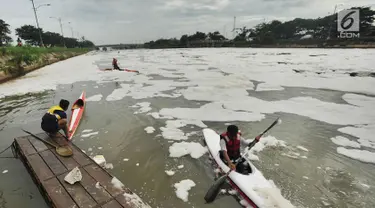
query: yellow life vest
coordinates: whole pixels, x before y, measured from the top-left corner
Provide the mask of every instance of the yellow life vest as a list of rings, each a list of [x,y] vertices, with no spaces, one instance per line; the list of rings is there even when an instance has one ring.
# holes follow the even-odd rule
[[[64,113],[64,110],[58,105],[52,107],[46,112],[52,115],[55,115],[56,116],[59,121],[61,118],[59,115],[54,113],[55,110],[63,111]]]

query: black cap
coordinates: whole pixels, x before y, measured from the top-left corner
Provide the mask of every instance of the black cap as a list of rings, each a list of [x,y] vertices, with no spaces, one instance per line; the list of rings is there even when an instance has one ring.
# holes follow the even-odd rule
[[[68,100],[62,99],[61,99],[59,104],[61,108],[62,108],[66,111],[68,109],[70,102]]]

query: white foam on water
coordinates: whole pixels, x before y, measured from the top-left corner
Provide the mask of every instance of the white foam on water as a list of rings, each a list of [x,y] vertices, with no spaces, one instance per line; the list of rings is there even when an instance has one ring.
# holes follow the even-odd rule
[[[139,163],[136,163],[136,166],[139,166]]]
[[[359,138],[358,141],[361,146],[363,146],[375,149],[375,136],[374,138],[375,132],[375,124],[371,124],[367,125],[364,125],[360,126],[360,125],[353,127],[351,126],[340,128],[337,130],[343,133],[351,135],[355,137]]]
[[[152,208],[147,204],[142,201],[142,200],[137,194],[133,193],[124,193],[123,195],[125,198],[126,203],[132,207],[139,208]]]
[[[222,194],[226,194],[227,192],[227,190],[225,189],[221,189],[220,192]]]
[[[91,132],[94,130],[92,129],[86,129],[82,131],[82,133],[86,133]]]
[[[124,184],[115,177],[113,177],[111,181],[112,185],[116,188],[122,190],[124,186]]]
[[[271,83],[261,83],[257,85],[256,91],[280,91],[284,90],[284,88],[278,85],[275,85]]]
[[[142,102],[138,103],[130,107],[138,108],[140,109],[133,114],[146,113],[152,110],[151,106],[150,108],[151,103],[147,102]]]
[[[103,147],[98,147],[99,150],[103,149]]]
[[[208,150],[199,143],[195,142],[182,142],[178,143],[173,143],[172,146],[169,147],[169,156],[172,157],[180,157],[191,154],[190,155],[191,157],[197,159],[205,154]]]
[[[147,113],[147,115],[150,115],[156,119],[173,119],[173,117],[169,116],[159,116],[161,115],[157,112],[153,112],[151,113]]]
[[[237,112],[232,110],[224,109],[222,104],[218,103],[210,103],[204,105],[199,108],[164,108],[159,111],[159,114],[163,116],[169,116],[180,119],[194,120],[207,121],[223,121],[221,122],[228,121],[260,121],[266,117],[262,114],[258,113],[246,112]],[[206,95],[209,96],[211,95]]]
[[[88,152],[91,152],[93,149],[92,148],[88,148]]]
[[[4,170],[2,173],[4,174],[8,172],[8,170]]]
[[[310,151],[306,148],[302,146],[298,146],[295,148],[297,148],[303,151],[308,152]]]
[[[375,111],[364,111],[363,107],[359,107],[346,104],[339,104],[321,101],[315,98],[309,97],[295,97],[287,100],[273,101],[266,101],[252,97],[244,97],[241,102],[235,101],[221,101],[226,109],[247,111],[254,113],[270,113],[283,112],[295,114],[308,117],[316,120],[338,125],[345,125],[368,124],[375,123]]]
[[[204,87],[198,86],[200,87],[190,87],[185,90],[184,90],[179,91],[181,92],[185,99],[191,100],[204,101],[219,101],[223,100],[240,99],[249,95],[245,88],[223,88],[219,89],[215,87]]]
[[[307,156],[300,156],[300,158],[307,159]]]
[[[189,135],[185,134],[182,130],[178,129],[187,125],[194,125],[203,128],[207,127],[202,121],[196,120],[167,120],[166,122],[166,126],[164,127],[160,127],[161,132],[162,130],[162,135],[165,139],[172,140],[187,140]]]
[[[96,102],[101,100],[103,96],[102,94],[96,94],[98,95],[94,95],[86,99],[87,102],[93,101]]]
[[[269,187],[260,187],[254,188],[254,191],[258,193],[264,199],[263,202],[262,207],[269,208],[294,208],[294,207],[291,203],[291,202],[286,199],[281,195],[281,191],[276,187],[273,181],[269,181],[272,185]]]
[[[348,149],[344,147],[338,147],[337,150],[338,153],[350,158],[357,160],[362,162],[375,164],[375,152],[371,152],[366,150],[350,149]]]
[[[115,101],[122,100],[127,94],[130,90],[133,85],[127,84],[120,84],[121,88],[118,88],[114,90],[111,94],[106,97],[106,101]]]
[[[189,195],[188,191],[192,189],[191,188],[196,186],[196,185],[193,180],[188,179],[184,179],[186,180],[182,180],[178,183],[175,183],[174,186],[176,190],[175,189],[176,195],[176,196],[185,202],[189,201],[188,200],[188,195]]]
[[[302,177],[307,180],[309,179],[309,177],[305,176]]]
[[[100,132],[91,132],[93,133],[82,134],[81,137],[85,137],[84,138],[96,135]]]
[[[233,189],[232,189],[227,192],[231,195],[236,195],[238,193],[237,190]]]
[[[342,146],[357,148],[360,148],[361,146],[358,142],[352,141],[345,137],[341,136],[338,136],[331,138],[331,141],[337,145]]]
[[[180,165],[176,167],[178,167],[178,169],[180,169],[184,168],[184,165]]]
[[[104,165],[105,169],[113,169],[114,167],[112,163],[107,163]]]
[[[149,126],[150,127],[146,127],[144,130],[147,132],[145,133],[151,134],[155,132],[155,128],[151,126]]]
[[[258,143],[255,144],[255,145],[250,151],[248,155],[248,159],[253,160],[259,160],[259,157],[256,155],[255,154],[263,150],[267,147],[286,147],[286,143],[284,141],[276,139],[274,136],[268,135],[268,136],[261,138]],[[249,140],[247,141],[251,141],[253,140]]]
[[[129,161],[129,159],[128,158],[124,158],[123,161]]]
[[[165,170],[165,173],[169,176],[173,176],[175,173],[175,171],[171,170]]]

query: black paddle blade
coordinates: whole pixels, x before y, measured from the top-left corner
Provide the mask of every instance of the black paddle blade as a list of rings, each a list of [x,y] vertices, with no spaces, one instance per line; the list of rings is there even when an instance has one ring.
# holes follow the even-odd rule
[[[225,182],[227,177],[225,174],[224,176],[222,176],[217,180],[215,182],[210,188],[207,192],[204,198],[207,203],[210,203],[214,201],[220,191],[221,188]]]

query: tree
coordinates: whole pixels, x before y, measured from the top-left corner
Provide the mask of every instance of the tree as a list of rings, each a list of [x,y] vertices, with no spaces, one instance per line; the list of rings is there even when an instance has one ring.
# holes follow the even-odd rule
[[[3,44],[7,44],[11,42],[12,42],[12,38],[9,36],[7,35],[10,34],[9,25],[10,24],[7,24],[4,20],[0,19],[0,46],[3,46]]]
[[[39,30],[43,31],[41,30],[43,29],[37,29],[37,28],[31,25],[25,25],[21,27],[16,29],[16,35],[20,37],[22,39],[28,44],[38,46],[36,45],[41,45],[40,40],[39,34]]]
[[[88,48],[95,47],[95,44],[92,42],[88,40],[82,40],[84,41],[79,42],[78,46],[84,48]]]
[[[79,41],[78,43],[77,39],[73,38],[64,38],[65,44],[66,47],[69,48],[74,48],[79,47]]]
[[[46,45],[57,46],[63,46],[62,42],[62,38],[63,38],[60,34],[52,32],[46,32],[42,34],[44,44]]]
[[[208,33],[208,37],[212,40],[216,40],[220,41],[221,40],[225,40],[226,38],[217,31],[216,31],[212,33],[210,33],[212,32]]]
[[[186,35],[182,35],[180,39],[180,45],[184,47],[188,46],[189,38],[189,36],[185,34]]]

